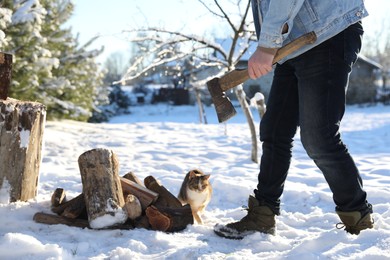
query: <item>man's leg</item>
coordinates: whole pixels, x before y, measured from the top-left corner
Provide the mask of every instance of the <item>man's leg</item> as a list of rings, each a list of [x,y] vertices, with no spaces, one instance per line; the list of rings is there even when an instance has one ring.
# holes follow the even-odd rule
[[[358,24],[349,28],[293,61],[297,71],[300,107],[301,140],[308,154],[323,173],[333,193],[333,197],[338,212],[360,212],[356,214],[357,221],[363,216],[372,211],[366,200],[366,193],[363,189],[362,180],[355,164],[340,136],[339,127],[345,111],[345,97],[350,72],[360,49],[360,39],[359,28]]]
[[[298,125],[298,108],[299,102],[298,97],[297,80],[295,74],[295,70],[288,61],[284,64],[276,67],[270,94],[267,104],[267,110],[260,123],[260,139],[262,142],[262,154],[257,188],[254,192],[257,199],[262,203],[270,207],[276,215],[280,213],[280,198],[284,189],[284,185],[290,165],[292,153],[293,141]]]
[[[267,110],[261,122],[261,126],[260,135],[263,142],[263,152],[260,169],[259,178],[259,183],[255,192],[256,197],[250,196],[248,202],[248,214],[240,220],[226,225],[216,225],[214,230],[217,235],[233,239],[240,239],[249,234],[256,232],[274,234],[275,230],[275,215],[279,213],[280,196],[281,196],[290,163],[293,138],[297,128],[298,117],[297,82],[294,73],[294,69],[287,63],[276,67],[270,95],[267,104]]]

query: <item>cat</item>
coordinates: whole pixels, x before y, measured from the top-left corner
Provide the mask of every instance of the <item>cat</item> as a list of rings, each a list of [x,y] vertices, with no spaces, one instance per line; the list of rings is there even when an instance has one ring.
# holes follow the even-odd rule
[[[199,224],[203,224],[203,219],[202,221],[201,214],[209,203],[211,199],[212,193],[212,187],[209,181],[210,174],[204,174],[201,170],[195,169],[188,172],[185,177],[182,184],[178,197],[179,201],[184,205],[189,204],[191,208],[192,214],[195,220]]]

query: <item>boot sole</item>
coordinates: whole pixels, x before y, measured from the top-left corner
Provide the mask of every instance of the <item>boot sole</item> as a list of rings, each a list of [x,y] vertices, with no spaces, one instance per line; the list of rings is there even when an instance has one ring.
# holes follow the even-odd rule
[[[252,231],[238,232],[235,230],[227,227],[223,225],[217,224],[214,227],[214,233],[219,236],[222,237],[229,239],[240,240],[247,236],[255,233],[255,231]]]

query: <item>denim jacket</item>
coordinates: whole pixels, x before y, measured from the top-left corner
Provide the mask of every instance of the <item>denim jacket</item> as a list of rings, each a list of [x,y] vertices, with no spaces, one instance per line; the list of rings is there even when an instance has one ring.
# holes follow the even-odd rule
[[[283,59],[280,63],[297,56],[316,46],[339,33],[348,27],[348,26],[357,22],[368,15],[367,11],[364,5],[364,0],[251,0],[254,22],[256,31],[258,38],[258,45],[267,48],[279,48],[306,33],[313,31],[317,34],[317,41],[313,44],[308,45],[304,47]],[[288,31],[283,33],[283,28],[287,25]]]

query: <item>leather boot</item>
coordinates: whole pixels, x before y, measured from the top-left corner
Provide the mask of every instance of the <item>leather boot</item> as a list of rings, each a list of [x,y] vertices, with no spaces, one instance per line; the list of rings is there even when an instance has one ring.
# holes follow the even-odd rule
[[[366,229],[373,228],[373,220],[372,220],[370,212],[367,212],[363,217],[361,213],[362,212],[357,211],[349,212],[336,211],[342,222],[337,224],[336,226],[339,230],[340,229],[344,228],[348,233],[357,235],[361,232],[359,231]]]
[[[248,214],[239,221],[231,223],[224,225],[217,224],[214,228],[214,232],[219,236],[231,239],[241,239],[248,235],[252,234],[256,232],[260,232],[268,234],[275,234],[275,214],[268,206],[264,205],[260,205],[259,201],[254,197],[250,195],[248,202]]]

